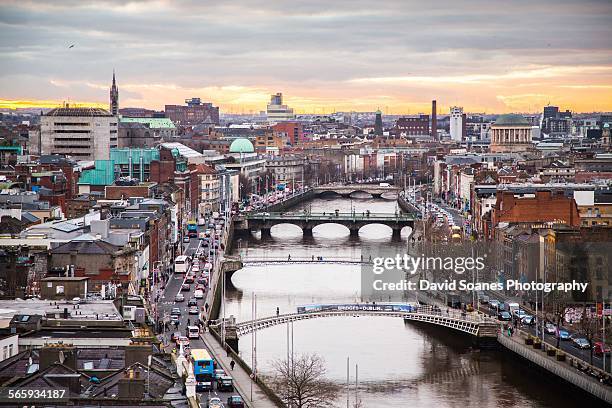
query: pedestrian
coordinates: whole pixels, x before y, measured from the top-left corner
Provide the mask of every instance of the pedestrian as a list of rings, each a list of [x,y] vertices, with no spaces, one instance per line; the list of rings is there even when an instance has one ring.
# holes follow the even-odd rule
[[[279,307],[277,307],[276,310],[276,315],[279,316]]]
[[[313,254],[312,257],[312,261],[316,260],[314,259],[315,257]]]
[[[190,324],[190,320],[188,317],[187,322],[187,326],[191,325]]]
[[[235,361],[232,359],[230,363],[231,370],[233,371],[235,365]]]
[[[289,253],[288,257],[288,261],[292,260],[291,259],[291,255]]]
[[[227,356],[228,358],[230,355],[230,349],[229,345],[226,345],[225,348]]]

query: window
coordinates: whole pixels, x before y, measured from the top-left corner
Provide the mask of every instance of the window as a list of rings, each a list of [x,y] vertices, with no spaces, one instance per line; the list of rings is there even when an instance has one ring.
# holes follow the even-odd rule
[[[9,347],[9,357],[12,357],[13,353],[13,344],[10,344]]]
[[[3,360],[6,360],[7,358],[8,347],[7,346],[3,346]]]

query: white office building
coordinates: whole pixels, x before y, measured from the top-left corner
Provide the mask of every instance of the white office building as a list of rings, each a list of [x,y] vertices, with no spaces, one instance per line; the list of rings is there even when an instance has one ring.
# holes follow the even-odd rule
[[[107,110],[99,108],[72,108],[67,105],[65,107],[53,109],[41,117],[40,148],[40,154],[59,154],[72,156],[75,160],[108,160],[110,156],[110,148],[117,148],[118,132],[118,118],[110,114]]]
[[[293,120],[295,116],[292,108],[290,108],[282,103],[282,93],[276,93],[275,95],[271,95],[271,100],[267,107],[267,121],[277,123],[275,122],[280,122]]]
[[[450,119],[449,117],[450,125],[450,132],[451,140],[461,142],[463,135],[463,108],[454,106],[450,108]]]

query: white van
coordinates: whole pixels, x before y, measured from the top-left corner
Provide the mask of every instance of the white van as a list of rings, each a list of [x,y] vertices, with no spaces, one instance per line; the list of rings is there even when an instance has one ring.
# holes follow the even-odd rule
[[[198,339],[199,337],[199,328],[196,326],[188,326],[188,338],[193,339]]]
[[[513,316],[515,311],[520,309],[520,305],[517,303],[508,303],[508,310]]]

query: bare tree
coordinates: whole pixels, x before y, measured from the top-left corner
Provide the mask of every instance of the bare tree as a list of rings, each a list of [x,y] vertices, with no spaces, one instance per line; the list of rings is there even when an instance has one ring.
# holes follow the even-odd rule
[[[270,384],[276,393],[286,402],[287,406],[302,408],[315,408],[334,407],[333,402],[337,397],[339,390],[339,386],[331,381],[325,379],[326,371],[324,358],[316,354],[302,354],[288,360],[277,360],[273,362],[274,374]]]
[[[586,304],[585,304],[579,324],[579,332],[586,338],[589,343],[590,347],[590,364],[593,365],[593,342],[597,333],[598,327],[598,320],[597,315],[588,310]]]

